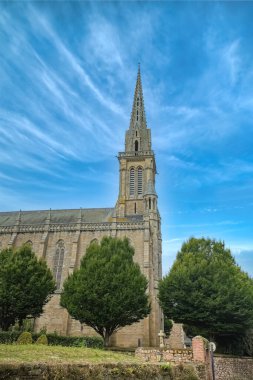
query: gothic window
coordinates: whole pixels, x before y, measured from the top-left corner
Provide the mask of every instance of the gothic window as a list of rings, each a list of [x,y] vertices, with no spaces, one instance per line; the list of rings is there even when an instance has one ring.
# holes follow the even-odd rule
[[[135,172],[134,168],[131,168],[130,171],[130,195],[134,195],[135,185]]]
[[[138,151],[138,141],[136,139],[135,144],[135,151]]]
[[[136,201],[134,205],[134,211],[136,215],[137,210],[136,203]]]
[[[138,167],[138,195],[141,195],[142,193],[142,189],[143,185],[142,187],[143,177],[143,171],[142,167]]]
[[[90,244],[96,243],[97,244],[98,244],[98,240],[95,238],[92,240],[91,240]]]
[[[151,209],[151,198],[149,198],[149,209]]]
[[[61,281],[62,273],[64,258],[65,249],[64,242],[63,240],[59,240],[56,246],[56,249],[54,261],[53,274],[55,279],[57,290],[59,290],[61,285]]]

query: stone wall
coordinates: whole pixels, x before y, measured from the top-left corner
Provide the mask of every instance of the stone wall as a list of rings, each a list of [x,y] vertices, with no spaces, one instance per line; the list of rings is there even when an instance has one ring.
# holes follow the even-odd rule
[[[241,358],[221,356],[215,355],[214,359],[215,367],[215,376],[216,380],[253,380],[253,358]]]
[[[197,336],[192,339],[192,349],[184,349],[154,348],[139,347],[135,352],[136,357],[137,357],[145,362],[151,362],[181,364],[192,364],[198,373],[199,379],[204,380],[212,380],[210,369],[210,359],[209,352],[207,348],[208,344],[207,340],[200,336]]]
[[[149,348],[141,347],[137,349],[136,348],[135,354],[136,356],[146,362],[177,362],[175,363],[184,362],[192,362],[193,360],[193,355],[192,350],[188,349],[163,349]]]
[[[158,311],[158,303],[156,299],[157,285],[155,282],[154,273],[157,273],[158,269],[152,267],[156,261],[158,247],[154,247],[154,243],[157,239],[152,232],[149,221],[145,222],[141,221],[131,223],[126,221],[126,222],[93,224],[89,226],[84,223],[78,230],[76,226],[72,227],[68,225],[60,225],[59,230],[52,224],[50,224],[52,231],[44,231],[45,225],[33,226],[29,226],[28,232],[6,233],[0,229],[0,236],[1,248],[6,248],[11,246],[16,249],[28,241],[32,243],[32,247],[38,256],[45,259],[50,269],[53,271],[56,248],[59,241],[63,241],[65,249],[61,280],[61,288],[65,279],[72,273],[74,269],[80,266],[80,262],[88,247],[92,241],[97,240],[99,243],[104,236],[116,236],[120,238],[128,237],[135,250],[134,261],[139,264],[142,272],[149,280],[149,293],[152,305],[152,311],[148,317],[139,322],[121,329],[111,339],[111,344],[120,347],[157,346],[159,342],[158,333],[161,327],[161,323],[160,308]],[[45,306],[43,315],[35,321],[35,332],[45,329],[50,333],[56,332],[61,335],[84,335],[88,336],[96,334],[94,330],[72,319],[64,308],[61,307],[59,303],[61,290],[57,290],[50,300]],[[152,235],[152,245],[149,243]]]

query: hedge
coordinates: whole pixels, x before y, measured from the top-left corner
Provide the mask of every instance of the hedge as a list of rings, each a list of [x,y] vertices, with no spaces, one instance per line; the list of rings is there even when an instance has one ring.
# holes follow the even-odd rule
[[[80,347],[99,348],[103,348],[103,342],[102,338],[98,337],[89,337],[85,336],[79,337],[73,337],[63,336],[55,334],[46,334],[48,341],[48,345],[55,345]],[[0,344],[8,344],[15,343],[22,332],[18,331],[0,331]],[[32,337],[34,342],[36,341],[41,334],[32,333]]]
[[[197,380],[206,378],[206,370],[204,365],[198,366],[198,368],[192,364],[181,364],[170,367],[166,366],[160,366],[156,364],[138,364],[116,363],[76,364],[68,364],[60,363],[57,365],[52,365],[48,363],[42,363],[38,364],[34,363],[3,363],[0,367],[0,379],[11,380],[19,378],[20,380],[31,379],[37,380],[44,379],[51,380],[66,379],[70,380],[81,379],[98,380],[96,379],[119,380],[135,380],[133,379],[145,380],[149,379],[156,380]]]

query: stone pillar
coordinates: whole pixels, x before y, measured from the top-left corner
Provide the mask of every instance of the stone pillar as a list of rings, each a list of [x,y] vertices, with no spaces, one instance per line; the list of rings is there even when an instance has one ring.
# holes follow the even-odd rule
[[[196,361],[206,363],[207,357],[207,342],[204,338],[200,336],[197,336],[192,339],[192,340],[193,360]]]
[[[197,336],[192,339],[192,341],[193,361],[200,362],[204,364],[206,368],[206,374],[205,378],[202,379],[204,380],[213,380],[210,363],[210,357],[208,341],[204,338],[200,336]]]

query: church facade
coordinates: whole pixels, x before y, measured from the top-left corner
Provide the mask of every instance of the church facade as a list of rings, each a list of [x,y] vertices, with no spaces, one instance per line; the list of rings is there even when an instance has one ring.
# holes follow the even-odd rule
[[[64,280],[80,265],[80,261],[90,243],[95,240],[99,242],[103,236],[128,237],[135,250],[134,260],[140,265],[141,270],[148,280],[148,292],[151,304],[151,312],[149,316],[138,323],[123,328],[111,337],[111,344],[124,347],[149,346],[158,346],[158,334],[163,324],[161,311],[157,300],[158,283],[162,275],[162,256],[161,221],[157,205],[157,194],[155,188],[156,166],[155,157],[151,144],[151,133],[147,126],[144,105],[140,70],[139,68],[136,83],[130,126],[126,132],[125,141],[125,151],[118,154],[119,166],[119,194],[117,202],[114,208],[89,209],[9,212],[0,212],[0,248],[12,247],[17,248],[25,243],[30,245],[38,257],[45,259],[55,278],[57,289],[45,307],[42,316],[35,321],[35,328],[38,332],[42,328],[46,328],[48,332],[57,332],[63,335],[96,335],[92,329],[71,318],[66,310],[59,306],[60,295]]]

